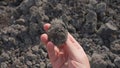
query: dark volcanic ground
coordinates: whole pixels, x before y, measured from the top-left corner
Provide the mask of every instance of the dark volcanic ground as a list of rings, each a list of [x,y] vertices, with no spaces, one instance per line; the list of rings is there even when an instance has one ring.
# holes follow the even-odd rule
[[[52,67],[49,61],[47,52],[43,44],[41,43],[39,38],[41,34],[45,32],[43,29],[43,24],[51,22],[54,18],[62,19],[66,25],[68,30],[82,46],[87,54],[90,61],[91,67],[92,68],[120,68],[120,0],[0,0],[0,68],[52,68]]]

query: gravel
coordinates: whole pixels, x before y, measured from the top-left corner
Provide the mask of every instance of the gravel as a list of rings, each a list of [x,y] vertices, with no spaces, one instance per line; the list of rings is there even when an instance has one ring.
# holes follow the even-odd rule
[[[56,19],[58,20],[62,20],[65,25],[67,31],[71,33],[75,39],[79,42],[84,49],[88,56],[90,62],[91,68],[120,68],[120,8],[119,6],[120,0],[0,0],[0,68],[52,68],[51,64],[49,60],[47,52],[45,47],[40,40],[40,35],[47,32],[43,30],[43,25],[46,23],[50,23],[54,20]],[[64,40],[65,41],[66,37]]]

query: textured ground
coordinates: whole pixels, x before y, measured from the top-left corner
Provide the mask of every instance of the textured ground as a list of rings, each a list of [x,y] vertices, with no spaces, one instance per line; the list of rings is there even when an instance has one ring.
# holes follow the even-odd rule
[[[0,0],[0,68],[52,68],[52,67],[49,61],[47,52],[44,46],[40,41],[39,36],[46,31],[43,30],[43,24],[51,22],[54,18],[62,19],[66,25],[68,30],[81,45],[84,49],[87,54],[90,61],[91,67],[92,68],[120,68],[120,0]]]

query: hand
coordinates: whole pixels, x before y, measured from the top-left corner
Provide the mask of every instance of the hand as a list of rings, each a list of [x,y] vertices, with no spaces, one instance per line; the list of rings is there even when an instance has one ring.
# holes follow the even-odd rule
[[[71,34],[68,33],[68,37],[66,42],[64,43],[66,44],[64,44],[60,47],[59,48],[56,46],[50,41],[48,41],[48,35],[46,34],[42,34],[41,36],[41,40],[46,46],[48,53],[50,61],[52,64],[53,68],[90,68],[89,62],[87,57],[83,49],[77,41],[73,38]],[[49,24],[45,24],[44,26],[44,30],[45,30],[47,31],[51,25]]]

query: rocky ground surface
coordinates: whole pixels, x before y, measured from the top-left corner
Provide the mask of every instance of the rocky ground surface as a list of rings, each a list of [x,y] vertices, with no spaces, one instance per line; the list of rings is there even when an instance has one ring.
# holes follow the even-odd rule
[[[91,68],[120,68],[120,0],[0,0],[0,68],[52,68],[51,64],[49,61],[48,55],[46,49],[42,43],[40,41],[40,35],[45,32],[43,29],[43,24],[48,23],[46,22],[50,23],[54,18],[62,19],[66,25],[68,30],[81,45],[84,49],[88,56],[91,66]]]

